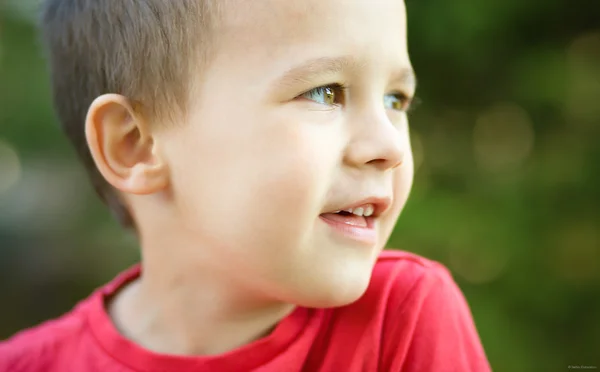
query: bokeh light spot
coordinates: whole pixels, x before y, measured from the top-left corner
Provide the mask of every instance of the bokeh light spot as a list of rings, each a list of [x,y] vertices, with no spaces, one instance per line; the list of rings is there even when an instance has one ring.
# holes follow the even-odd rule
[[[568,50],[567,58],[568,60],[568,80],[566,105],[568,114],[573,120],[573,125],[582,126],[597,124],[600,117],[600,105],[598,105],[598,97],[600,97],[600,31],[583,34],[572,42]]]
[[[481,114],[477,119],[473,134],[473,141],[475,160],[480,167],[491,172],[511,170],[521,165],[532,153],[534,142],[534,130],[529,116],[525,110],[515,104],[507,103],[499,103]]]
[[[491,282],[499,278],[505,270],[508,265],[509,257],[507,251],[498,249],[492,250],[472,244],[455,244],[449,251],[449,266],[464,279],[469,282],[475,284],[483,284]]]
[[[591,282],[595,282],[600,276],[600,233],[597,228],[588,223],[582,222],[561,228],[552,237],[554,247],[552,264],[555,272],[558,276],[572,283],[577,284]]]

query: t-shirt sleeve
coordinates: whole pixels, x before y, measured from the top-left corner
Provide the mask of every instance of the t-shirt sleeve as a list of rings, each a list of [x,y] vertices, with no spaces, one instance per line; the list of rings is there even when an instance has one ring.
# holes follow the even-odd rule
[[[429,267],[423,268],[423,274],[415,281],[406,295],[388,303],[386,323],[383,340],[383,362],[385,371],[396,372],[458,371],[463,372],[478,371],[490,371],[491,369],[479,337],[467,302],[461,291],[446,268],[440,264],[432,263]]]
[[[6,340],[0,341],[0,372],[51,372],[69,370],[67,368],[77,347],[82,345],[80,335],[83,328],[83,321],[77,312],[70,312],[59,318],[47,321],[31,328],[23,330]]]

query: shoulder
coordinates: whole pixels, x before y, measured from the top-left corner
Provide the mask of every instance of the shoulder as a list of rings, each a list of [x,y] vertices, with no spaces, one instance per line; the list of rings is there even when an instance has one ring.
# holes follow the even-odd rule
[[[437,262],[409,252],[398,250],[385,250],[380,255],[374,267],[371,284],[366,294],[368,296],[386,297],[388,306],[401,305],[407,298],[417,296],[421,293],[428,292],[433,285],[438,285],[450,282],[453,282],[452,276],[445,266]]]
[[[371,278],[368,288],[359,300],[341,309],[343,313],[360,314],[372,323],[378,322],[378,326],[385,327],[386,316],[399,311],[408,311],[417,310],[406,306],[417,298],[425,296],[436,283],[442,280],[452,280],[448,271],[443,265],[415,254],[399,250],[384,250],[378,257],[373,269]]]
[[[470,316],[470,311],[463,294],[450,271],[441,263],[405,251],[384,251],[380,256],[374,269],[371,290],[375,292],[380,296],[385,296],[386,306],[391,313],[414,314],[413,317],[418,318],[430,317],[438,319],[442,319],[441,308],[446,309],[450,313],[456,313],[462,316]],[[427,322],[432,323],[432,319],[427,319]]]
[[[443,369],[450,364],[455,371],[486,371],[490,369],[465,297],[448,269],[440,263],[404,251],[385,251],[379,258],[374,270],[371,291],[372,298],[378,300],[384,313],[381,340],[381,363],[389,370],[427,371]]]
[[[449,273],[441,264],[412,253],[396,250],[384,250],[379,256],[374,266],[368,288],[358,300],[348,305],[328,310],[322,338],[318,339],[316,349],[326,349],[328,358],[338,361],[352,361],[352,363],[368,366],[368,370],[400,371],[396,361],[403,348],[409,349],[416,325],[421,323],[419,319],[422,315],[424,308],[424,303],[435,287],[446,287],[440,282],[448,282]],[[348,370],[338,366],[330,370]],[[433,369],[422,369],[428,371]]]
[[[72,310],[60,317],[19,332],[8,339],[0,342],[0,372],[32,372],[52,370],[52,366],[57,364],[57,360],[68,353],[70,348],[76,344],[86,326],[86,322],[83,313],[88,301],[85,300]]]
[[[405,251],[384,251],[380,256],[374,268],[370,291],[372,298],[378,297],[389,316],[385,320],[392,329],[398,324],[405,326],[412,322],[425,322],[429,324],[439,324],[438,320],[453,314],[470,317],[470,312],[463,295],[449,270],[441,263]]]

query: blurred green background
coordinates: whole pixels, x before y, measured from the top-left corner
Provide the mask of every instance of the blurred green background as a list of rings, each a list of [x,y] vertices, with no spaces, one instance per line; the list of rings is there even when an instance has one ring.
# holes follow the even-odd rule
[[[467,298],[491,363],[495,371],[563,371],[570,365],[600,366],[600,0],[497,0],[408,0],[410,53],[419,78],[421,103],[410,116],[417,170],[413,193],[389,245],[437,259],[449,267]],[[135,240],[123,232],[94,194],[66,139],[60,133],[51,107],[48,77],[35,33],[35,1],[5,0],[0,4],[0,293],[0,340],[21,329],[61,314],[138,258]]]

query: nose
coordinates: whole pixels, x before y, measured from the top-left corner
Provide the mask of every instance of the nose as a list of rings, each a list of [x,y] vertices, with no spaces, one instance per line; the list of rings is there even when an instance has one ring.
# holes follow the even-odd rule
[[[403,163],[408,145],[406,125],[406,118],[403,119],[402,125],[398,124],[394,125],[389,119],[385,113],[383,113],[366,120],[363,118],[358,124],[353,126],[353,133],[345,154],[345,162],[349,165],[355,167],[360,167],[371,166],[383,171],[399,167]]]

